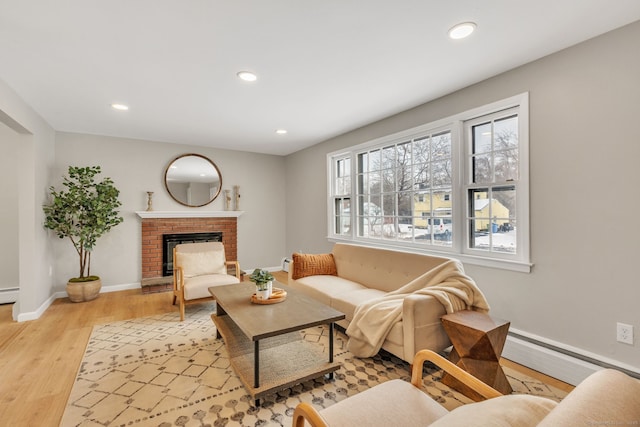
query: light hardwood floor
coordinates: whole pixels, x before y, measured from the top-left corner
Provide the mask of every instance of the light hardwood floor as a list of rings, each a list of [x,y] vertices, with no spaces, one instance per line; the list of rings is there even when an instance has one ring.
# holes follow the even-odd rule
[[[66,298],[56,300],[38,320],[19,323],[11,321],[12,305],[0,305],[0,424],[10,426],[58,426],[60,421],[90,334],[94,325],[174,311],[178,313],[178,307],[172,305],[172,292],[142,294],[138,289],[101,294],[96,300],[83,303],[73,303]],[[569,391],[574,387],[503,359],[504,364],[561,389]],[[287,283],[286,272],[275,272],[276,280]]]

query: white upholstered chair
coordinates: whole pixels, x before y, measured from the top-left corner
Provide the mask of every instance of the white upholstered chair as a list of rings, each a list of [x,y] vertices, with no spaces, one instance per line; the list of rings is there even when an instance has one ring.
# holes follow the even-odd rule
[[[420,350],[414,358],[411,383],[398,379],[390,380],[317,411],[311,404],[304,402],[298,404],[293,414],[293,427],[310,427],[393,426],[469,427],[504,426],[533,427],[578,427],[602,425],[637,425],[640,420],[640,381],[618,370],[604,369],[595,372],[585,379],[559,403],[545,397],[523,394],[503,395],[431,350]],[[431,362],[469,387],[487,400],[463,405],[449,412],[421,390],[424,361]]]
[[[212,295],[208,292],[209,287],[240,283],[240,269],[238,261],[226,261],[224,245],[220,242],[206,242],[204,243],[189,243],[176,245],[173,251],[173,304],[179,301],[180,311],[180,320],[184,321],[185,311],[185,304],[193,302],[200,302],[205,299],[212,299]],[[233,275],[229,274],[229,267],[233,267]]]
[[[423,350],[417,353],[413,361],[411,383],[398,379],[388,381],[343,400],[318,412],[311,404],[304,402],[298,404],[293,414],[293,427],[342,427],[359,425],[364,426],[408,426],[429,425],[449,412],[420,389],[423,378],[423,366],[426,361],[433,362],[485,398],[494,398],[502,394],[461,369],[431,350]]]

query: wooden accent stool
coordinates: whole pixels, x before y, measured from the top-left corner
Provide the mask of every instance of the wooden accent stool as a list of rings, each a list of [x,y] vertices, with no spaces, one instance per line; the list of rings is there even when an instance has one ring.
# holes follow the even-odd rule
[[[504,394],[510,394],[512,389],[499,363],[500,357],[505,343],[510,322],[494,318],[486,314],[474,311],[466,310],[442,316],[441,320],[445,330],[453,344],[453,348],[449,356],[451,362],[495,389]],[[462,393],[466,396],[476,401],[482,400],[482,397],[450,375],[445,373],[441,382]]]

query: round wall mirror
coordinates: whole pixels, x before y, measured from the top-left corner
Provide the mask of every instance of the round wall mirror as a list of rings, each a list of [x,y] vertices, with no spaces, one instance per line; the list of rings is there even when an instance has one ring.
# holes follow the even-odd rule
[[[220,194],[222,178],[218,168],[211,160],[204,156],[197,154],[185,154],[176,158],[167,166],[164,179],[166,188],[168,192],[174,200],[183,205],[191,207],[198,207],[206,205],[210,203]]]

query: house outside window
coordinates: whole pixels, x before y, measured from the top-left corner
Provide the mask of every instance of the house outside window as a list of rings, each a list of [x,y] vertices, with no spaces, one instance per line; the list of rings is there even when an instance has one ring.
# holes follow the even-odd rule
[[[330,239],[336,241],[350,241],[372,246],[398,248],[404,250],[458,258],[465,262],[520,271],[529,271],[528,144],[528,94],[523,94],[441,120],[328,155]]]

